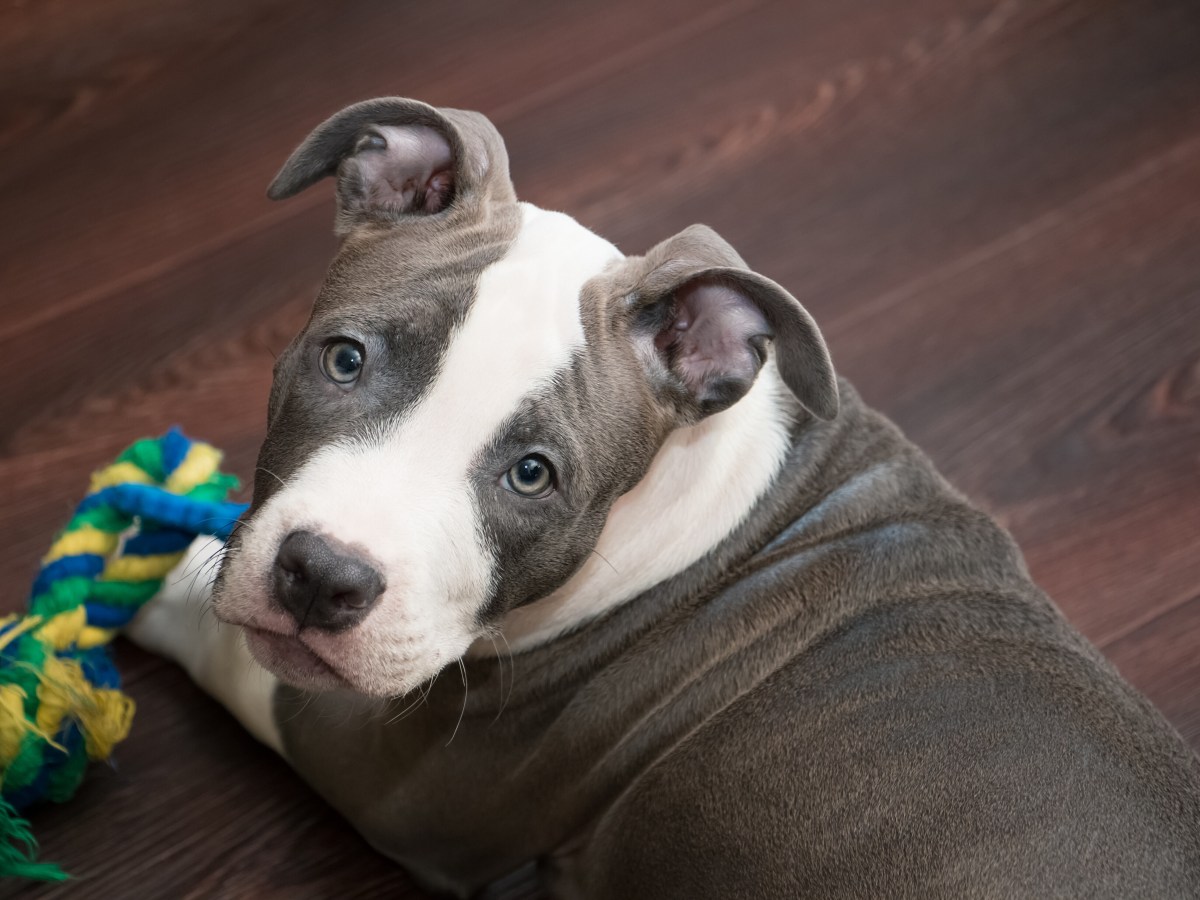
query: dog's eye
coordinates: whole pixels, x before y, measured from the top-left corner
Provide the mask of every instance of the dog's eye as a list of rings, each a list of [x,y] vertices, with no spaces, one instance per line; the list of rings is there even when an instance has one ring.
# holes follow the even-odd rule
[[[323,371],[330,380],[344,387],[352,385],[358,380],[364,361],[364,351],[361,345],[350,341],[336,341],[327,345],[322,352],[321,363]]]
[[[553,467],[544,457],[535,454],[522,458],[507,471],[504,485],[514,492],[525,497],[540,497],[549,493],[553,485]]]

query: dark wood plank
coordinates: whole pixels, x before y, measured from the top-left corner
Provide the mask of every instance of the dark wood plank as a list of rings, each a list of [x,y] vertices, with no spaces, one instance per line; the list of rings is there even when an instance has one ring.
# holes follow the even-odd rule
[[[642,46],[651,53],[665,35],[693,30],[681,0],[640,8],[630,4],[474,1],[459,4],[453,16],[435,5],[398,5],[384,0],[332,5],[310,1],[269,7],[256,16],[239,15],[205,42],[181,27],[172,39],[108,63],[110,67],[134,66],[142,54],[151,54],[127,89],[109,96],[94,86],[114,77],[107,69],[86,72],[60,86],[62,94],[98,93],[91,104],[59,102],[60,114],[17,116],[43,123],[10,141],[0,179],[0,204],[17,227],[9,237],[3,304],[7,312],[4,337],[114,295],[175,265],[261,229],[319,199],[315,196],[273,208],[262,192],[288,151],[315,123],[350,101],[398,90],[436,102],[486,109],[567,90],[590,72],[604,71]],[[19,87],[4,103],[15,108],[33,100]],[[44,272],[54,271],[54,295],[45,297]],[[574,47],[561,36],[578,31],[587,41]],[[502,77],[487,76],[487,61],[502,67]],[[750,0],[740,0],[731,10],[749,8]]]
[[[1193,746],[1200,746],[1200,706],[1195,702],[1200,693],[1200,655],[1196,652],[1200,644],[1200,595],[1195,595],[1187,602],[1148,622],[1104,647],[1104,651],[1125,677],[1137,685]]]
[[[246,738],[233,718],[193,686],[179,668],[165,665],[151,676],[130,680],[125,686],[138,704],[138,726],[116,754],[113,768],[97,767],[71,804],[39,808],[34,820],[45,858],[62,861],[77,879],[65,887],[29,888],[17,892],[22,897],[86,896],[103,897],[337,897],[420,896],[398,868],[374,853],[269,750]],[[141,652],[123,644],[120,663]]]
[[[1196,388],[1200,385],[1200,272],[1196,267],[1194,237],[1200,227],[1200,205],[1175,206],[1175,197],[1200,195],[1200,137],[1167,153],[1142,174],[1099,189],[1081,211],[1021,242],[923,284],[921,301],[897,302],[881,315],[879,328],[863,328],[860,319],[835,317],[829,329],[833,346],[868,398],[880,401],[934,457],[947,475],[1007,524],[1019,538],[1035,576],[1090,638],[1103,643],[1130,626],[1191,598],[1200,579],[1200,503],[1183,485],[1196,485],[1200,419]],[[1021,288],[1036,285],[1036,303]]]

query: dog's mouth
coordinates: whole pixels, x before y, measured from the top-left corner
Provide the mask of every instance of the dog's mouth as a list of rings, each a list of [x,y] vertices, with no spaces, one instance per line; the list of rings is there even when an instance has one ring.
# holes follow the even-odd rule
[[[329,662],[305,643],[298,635],[290,635],[249,625],[242,625],[248,647],[262,665],[285,681],[300,687],[318,687],[326,689],[351,686],[349,681]]]

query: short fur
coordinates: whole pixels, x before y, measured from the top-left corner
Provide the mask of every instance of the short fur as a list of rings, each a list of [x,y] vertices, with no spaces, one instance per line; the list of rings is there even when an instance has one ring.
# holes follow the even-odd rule
[[[288,759],[380,849],[435,885],[470,891],[530,859],[543,858],[562,895],[592,898],[960,897],[1193,897],[1200,891],[1200,769],[1195,756],[1159,714],[1072,628],[1034,585],[1010,536],[946,484],[922,453],[842,382],[842,412],[833,423],[800,423],[788,465],[748,521],[708,558],[595,623],[512,659],[471,660],[466,669],[467,697],[455,673],[440,678],[402,721],[386,726],[392,705],[281,689],[277,709]]]
[[[712,422],[757,389],[790,390],[773,407],[789,424],[789,441],[770,486],[733,513],[729,532],[651,584],[618,571],[617,584],[636,588],[511,656],[475,653],[398,700],[349,690],[236,684],[228,675],[248,662],[244,649],[166,597],[139,621],[138,640],[173,656],[289,762],[376,846],[429,884],[466,896],[532,860],[558,895],[592,900],[813,897],[1194,897],[1200,895],[1200,762],[1175,731],[1065,620],[1032,581],[1010,536],[942,480],[926,457],[834,374],[815,323],[786,291],[754,272],[713,232],[699,226],[598,272],[578,295],[585,340],[551,381],[535,383],[477,456],[473,502],[496,563],[471,627],[487,638],[548,611],[597,545],[613,506],[645,477],[664,443]],[[271,192],[283,197],[336,170],[343,245],[306,331],[280,360],[252,516],[320,449],[367,433],[376,421],[401,422],[440,374],[445,347],[467,315],[480,274],[509,251],[521,221],[499,140],[480,117],[390,99],[354,106],[320,127],[282,171]],[[454,175],[404,209],[363,185],[354,158],[366,127],[434,128],[454,154]],[[405,364],[375,369],[387,386],[343,404],[309,371],[320,337],[364,326],[381,357]],[[522,507],[496,491],[495,470],[541,440],[566,458],[564,486],[551,505]],[[217,614],[245,625],[283,616],[265,596],[231,596],[226,581],[217,586]],[[399,167],[427,178],[445,162],[439,143],[430,164]],[[703,332],[683,339],[673,332],[700,320]],[[246,555],[235,543],[227,571]]]

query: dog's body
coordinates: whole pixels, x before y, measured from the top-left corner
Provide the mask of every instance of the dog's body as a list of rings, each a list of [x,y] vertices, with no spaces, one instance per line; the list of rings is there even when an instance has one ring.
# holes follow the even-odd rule
[[[356,106],[317,129],[273,188],[283,196],[338,168],[340,231],[347,237],[308,329],[281,360],[253,511],[216,585],[217,615],[246,627],[252,655],[295,687],[257,669],[237,629],[215,630],[180,585],[140,617],[137,639],[177,659],[381,849],[433,885],[465,895],[531,860],[541,860],[556,894],[583,898],[1195,896],[1200,893],[1200,766],[1175,732],[1061,617],[1032,582],[1010,537],[950,488],[920,452],[833,375],[815,327],[787,292],[752,272],[712,233],[692,228],[640,258],[628,258],[568,219],[515,203],[498,140],[481,119],[399,100]],[[340,387],[319,383],[317,365]]]

